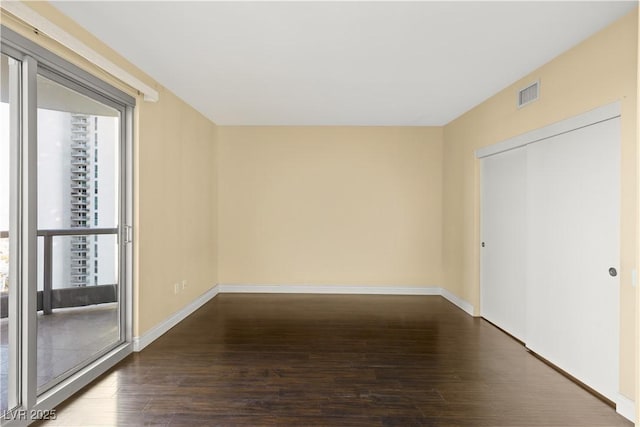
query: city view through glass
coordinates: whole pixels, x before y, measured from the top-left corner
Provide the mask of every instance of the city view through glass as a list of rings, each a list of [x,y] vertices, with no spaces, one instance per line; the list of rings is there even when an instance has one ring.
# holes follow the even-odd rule
[[[21,263],[36,264],[38,273],[37,382],[39,392],[46,390],[120,341],[119,268],[119,242],[117,236],[119,221],[120,145],[121,119],[119,111],[40,75],[37,79],[37,259],[21,260]],[[18,146],[11,133],[10,103],[4,96],[0,103],[0,264],[0,335],[0,412],[7,409],[11,393],[8,389],[11,365],[8,356],[15,343],[10,342],[10,326],[17,318],[8,304],[10,293],[17,291],[13,279],[15,272],[10,271],[10,239],[16,235],[10,224],[10,202],[12,185],[9,166],[18,167],[9,162],[11,145]]]

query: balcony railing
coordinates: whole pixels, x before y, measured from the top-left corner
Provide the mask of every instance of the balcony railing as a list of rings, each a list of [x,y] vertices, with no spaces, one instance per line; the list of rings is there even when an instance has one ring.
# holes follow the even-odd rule
[[[109,285],[96,285],[53,289],[53,238],[60,236],[83,236],[106,235],[117,235],[118,228],[72,228],[70,229],[59,229],[37,230],[37,236],[44,238],[43,271],[43,290],[38,292],[37,310],[46,315],[52,313],[52,309],[84,306],[89,305],[117,302],[117,284]],[[8,295],[0,292],[0,319],[8,316]],[[0,239],[9,237],[9,231],[0,231]]]

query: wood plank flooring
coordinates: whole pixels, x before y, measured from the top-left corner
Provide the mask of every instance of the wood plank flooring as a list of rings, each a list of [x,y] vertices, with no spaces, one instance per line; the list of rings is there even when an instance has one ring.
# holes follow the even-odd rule
[[[527,352],[523,346],[487,322],[469,316],[439,296],[273,295],[221,294],[137,355],[132,355],[57,409],[58,419],[38,425],[90,426],[95,425],[248,426],[502,426],[608,426],[633,426],[614,410]]]

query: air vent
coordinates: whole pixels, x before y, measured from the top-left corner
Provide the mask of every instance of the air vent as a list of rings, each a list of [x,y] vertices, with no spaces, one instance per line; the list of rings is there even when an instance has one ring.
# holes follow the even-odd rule
[[[537,100],[539,96],[539,81],[533,83],[525,88],[520,90],[518,93],[518,108],[522,107]]]

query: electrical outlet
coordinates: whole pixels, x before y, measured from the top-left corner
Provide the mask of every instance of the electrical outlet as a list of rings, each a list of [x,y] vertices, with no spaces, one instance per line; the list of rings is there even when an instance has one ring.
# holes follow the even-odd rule
[[[636,269],[632,269],[631,273],[631,277],[632,287],[635,288],[637,287],[638,276],[637,271]]]
[[[187,280],[182,280],[181,287],[182,290],[185,290],[187,287]]]

